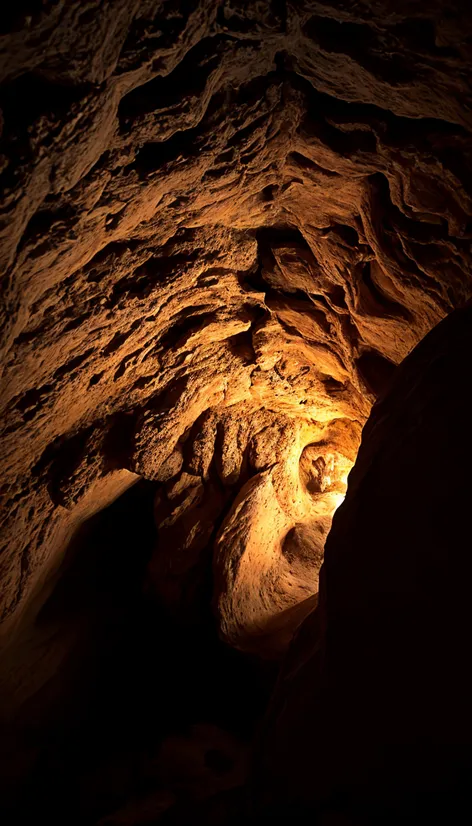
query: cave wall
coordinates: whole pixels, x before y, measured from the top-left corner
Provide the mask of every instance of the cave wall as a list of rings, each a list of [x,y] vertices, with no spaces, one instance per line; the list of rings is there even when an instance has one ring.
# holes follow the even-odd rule
[[[388,394],[376,404],[366,425],[345,500],[336,513],[326,545],[318,608],[301,626],[284,665],[260,738],[253,787],[257,815],[253,822],[373,824],[468,821],[470,817],[470,777],[472,766],[471,677],[469,659],[472,619],[469,584],[471,575],[470,517],[472,442],[469,429],[462,426],[469,406],[471,380],[472,305],[449,315],[423,340],[398,369]]]
[[[70,3],[29,1],[4,12],[0,33],[2,342],[1,346],[2,464],[2,631],[11,648],[31,621],[65,552],[72,528],[140,476],[160,484],[155,506],[158,537],[146,584],[173,613],[193,621],[200,612],[203,574],[213,565],[214,608],[223,638],[243,650],[280,654],[303,615],[313,607],[325,539],[372,404],[386,386],[396,365],[436,322],[471,295],[470,80],[472,16],[462,3],[368,2],[356,3],[158,0]],[[16,692],[28,693],[27,680],[15,676]]]

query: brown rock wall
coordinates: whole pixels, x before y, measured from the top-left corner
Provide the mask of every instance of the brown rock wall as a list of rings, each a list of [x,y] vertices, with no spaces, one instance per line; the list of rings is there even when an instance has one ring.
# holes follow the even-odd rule
[[[92,486],[120,468],[172,486],[179,473],[190,474],[211,493],[209,509],[201,518],[168,504],[154,570],[161,571],[175,541],[182,556],[188,539],[164,541],[171,527],[180,536],[208,522],[192,552],[218,535],[216,559],[221,595],[231,587],[224,571],[245,558],[247,537],[256,536],[260,510],[250,502],[264,490],[269,514],[283,510],[277,541],[261,564],[271,581],[267,591],[258,583],[267,615],[280,613],[295,602],[287,591],[282,548],[287,536],[312,534],[312,525],[324,524],[328,492],[313,497],[302,490],[303,508],[291,501],[287,485],[299,486],[297,464],[307,445],[320,443],[330,422],[353,423],[348,453],[336,427],[328,437],[332,453],[354,457],[361,427],[395,367],[434,324],[471,294],[470,12],[462,5],[363,2],[354,4],[157,0],[70,3],[19,3],[6,14],[0,31],[2,346],[2,615],[7,636],[48,571],[58,564],[60,552],[48,538],[49,525],[65,524]],[[316,590],[316,568],[297,561],[299,595]],[[246,512],[247,534],[231,520],[241,506]],[[243,647],[234,629],[248,620],[240,615],[229,637]],[[230,596],[224,612],[236,610]]]

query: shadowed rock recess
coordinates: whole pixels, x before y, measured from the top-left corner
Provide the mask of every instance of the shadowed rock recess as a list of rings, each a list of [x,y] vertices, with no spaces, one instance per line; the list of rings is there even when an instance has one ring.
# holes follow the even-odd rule
[[[472,440],[469,429],[463,433],[458,451],[456,428],[469,402],[472,379],[472,307],[451,314],[422,341],[396,372],[390,391],[374,408],[365,429],[346,499],[335,516],[327,544],[321,580],[319,609],[311,614],[300,629],[284,665],[259,739],[255,796],[258,808],[271,813],[269,823],[376,824],[462,823],[471,820],[472,729],[470,649],[472,634],[470,523]]]
[[[0,694],[8,799],[18,823],[46,811],[50,824],[64,824],[224,823],[239,810],[250,745],[283,656],[302,621],[318,624],[318,578],[333,514],[342,501],[371,407],[389,386],[396,367],[439,321],[472,298],[472,13],[465,2],[386,0],[327,2],[269,0],[20,0],[2,11],[0,23],[0,183],[1,375]],[[349,561],[355,595],[357,543]]]

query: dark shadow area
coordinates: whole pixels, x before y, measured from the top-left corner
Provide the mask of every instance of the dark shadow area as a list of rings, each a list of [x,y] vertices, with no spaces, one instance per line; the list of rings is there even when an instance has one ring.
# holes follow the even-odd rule
[[[87,826],[137,799],[165,791],[166,771],[161,762],[155,770],[156,758],[166,738],[192,738],[192,727],[200,724],[221,729],[224,735],[248,744],[265,707],[275,676],[275,666],[262,664],[226,647],[219,641],[208,599],[208,616],[190,629],[169,618],[155,599],[143,594],[143,579],[157,537],[152,514],[156,484],[141,481],[81,527],[71,542],[56,587],[38,615],[37,624],[42,639],[64,638],[64,658],[52,680],[30,699],[22,714],[35,721],[31,731],[39,756],[13,814],[8,813],[8,824],[21,824],[40,820],[51,826]],[[210,748],[204,762],[217,776],[224,774],[223,767],[232,766],[232,754]]]
[[[373,350],[369,351],[366,350],[357,360],[356,365],[358,370],[368,389],[377,396],[382,395],[388,387],[395,369],[395,365],[379,353]]]

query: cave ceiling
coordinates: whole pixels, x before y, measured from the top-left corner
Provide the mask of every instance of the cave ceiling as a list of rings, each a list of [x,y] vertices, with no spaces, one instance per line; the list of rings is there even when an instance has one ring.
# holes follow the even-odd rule
[[[214,607],[223,638],[248,651],[284,647],[280,626],[295,624],[316,593],[324,542],[358,447],[362,426],[396,366],[438,321],[472,294],[471,74],[472,20],[466,4],[430,2],[297,2],[246,0],[123,0],[74,2],[16,3],[3,17],[0,30],[2,351],[2,617],[8,633],[20,621],[75,525],[139,477],[158,483],[155,510],[159,541],[148,570],[149,584],[173,612],[199,610],[195,571],[212,550]]]

